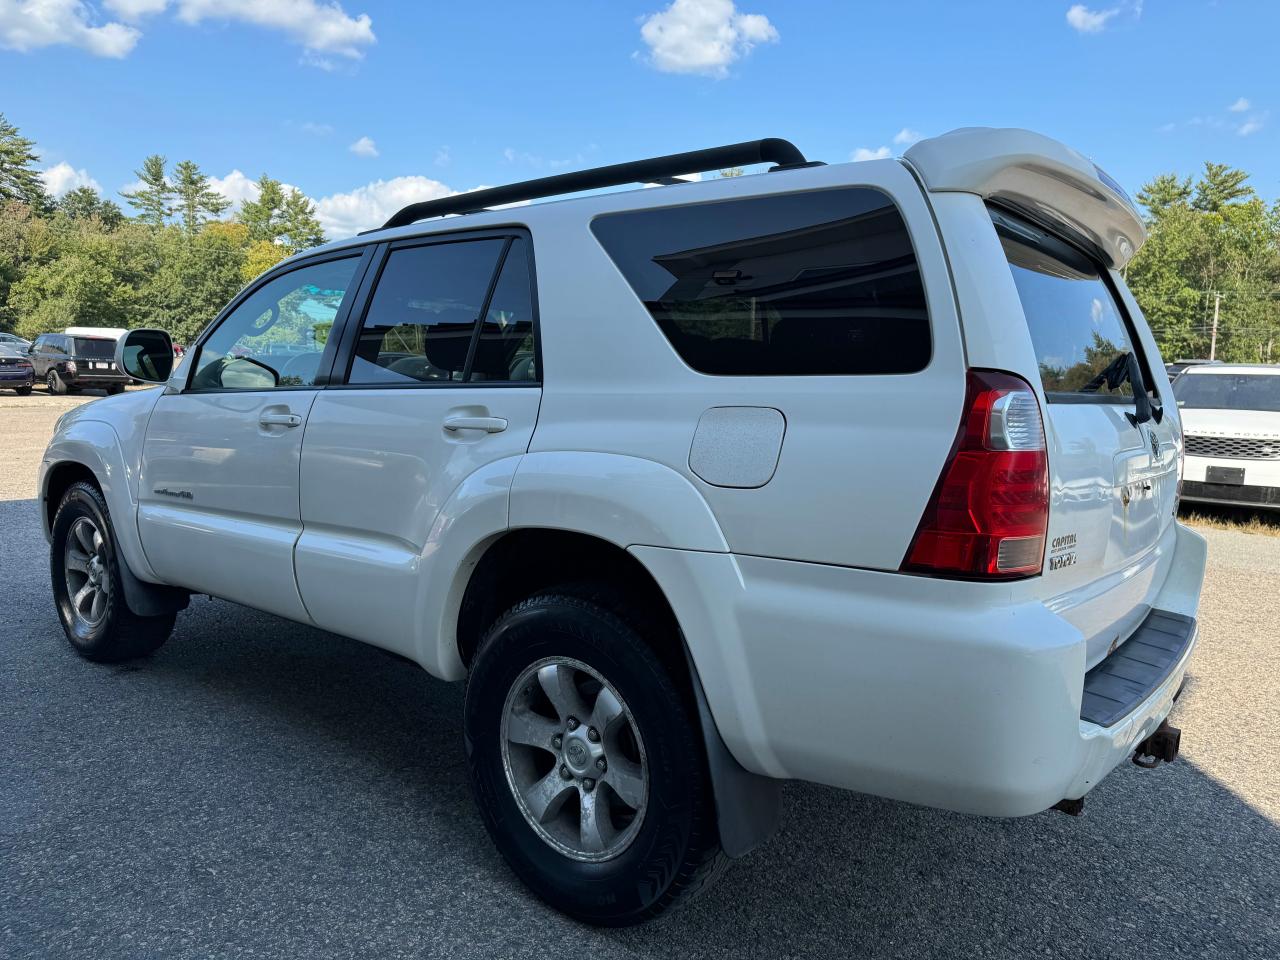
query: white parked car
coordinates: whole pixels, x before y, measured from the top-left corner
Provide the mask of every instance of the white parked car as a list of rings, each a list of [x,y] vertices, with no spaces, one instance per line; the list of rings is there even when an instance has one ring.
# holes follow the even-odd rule
[[[1207,364],[1188,367],[1177,379],[1174,390],[1185,435],[1185,465],[1182,497],[1189,501],[1280,510],[1280,365]]]
[[[1069,811],[1126,756],[1152,763],[1177,755],[1178,733],[1166,723],[1195,644],[1205,542],[1175,521],[1181,448],[1178,410],[1149,330],[1118,272],[1145,238],[1139,215],[1113,181],[1075,151],[1027,131],[978,129],[919,142],[901,159],[828,166],[810,163],[786,141],[760,141],[555,177],[408,206],[382,229],[294,257],[251,284],[206,330],[176,373],[165,334],[138,330],[121,339],[118,360],[134,376],[167,385],[83,406],[62,418],[41,466],[40,490],[56,603],[71,644],[93,661],[142,656],[162,645],[189,593],[207,593],[389,649],[447,680],[467,680],[463,738],[476,799],[492,837],[517,874],[554,906],[595,924],[634,924],[672,905],[768,836],[779,816],[779,783],[791,777],[979,815],[1024,816],[1056,806]],[[769,173],[494,209],[517,201],[769,160]]]

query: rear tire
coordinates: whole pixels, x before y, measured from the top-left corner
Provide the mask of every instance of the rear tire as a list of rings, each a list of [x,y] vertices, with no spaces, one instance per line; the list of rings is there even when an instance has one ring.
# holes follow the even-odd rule
[[[117,395],[125,391],[124,385],[118,384],[108,386],[106,391],[108,395]]]
[[[46,385],[48,392],[52,395],[65,395],[68,389],[55,370],[50,370],[46,376]]]
[[[588,923],[621,927],[650,919],[705,887],[726,860],[720,848],[712,791],[697,724],[671,675],[634,625],[604,607],[581,597],[550,592],[522,601],[495,622],[477,649],[467,685],[464,725],[468,764],[475,797],[491,837],[515,873],[538,895],[559,910]]]
[[[52,591],[64,631],[73,648],[82,656],[94,662],[112,663],[148,656],[161,646],[171,633],[177,614],[171,613],[153,617],[139,617],[126,604],[121,577],[122,558],[118,554],[105,500],[95,485],[84,481],[73,484],[63,497],[53,523],[50,565]]]
[[[22,386],[15,388],[15,393],[19,396],[29,396],[32,392],[32,385],[28,384],[29,385]]]

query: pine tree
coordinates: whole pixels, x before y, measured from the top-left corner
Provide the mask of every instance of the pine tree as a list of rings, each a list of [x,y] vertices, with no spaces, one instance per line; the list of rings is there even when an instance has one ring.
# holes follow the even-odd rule
[[[0,113],[0,200],[14,199],[26,204],[38,213],[48,212],[49,202],[42,180],[35,166],[40,157],[34,152],[34,142],[20,135],[19,130]]]
[[[209,218],[216,218],[230,206],[230,201],[209,187],[209,177],[202,173],[196,162],[185,160],[176,164],[173,173],[173,188],[177,198],[176,207],[188,232],[194,233]]]
[[[315,215],[315,205],[297,189],[292,189],[285,199],[281,213],[282,240],[292,249],[296,251],[307,249],[321,245],[326,239],[322,228]]]
[[[284,195],[281,183],[263,173],[257,182],[259,194],[257,200],[243,202],[237,220],[249,228],[249,237],[251,241],[263,240],[274,242],[279,236],[277,219],[284,202]]]
[[[1137,199],[1147,210],[1152,220],[1157,221],[1173,207],[1188,204],[1192,195],[1192,183],[1191,176],[1181,180],[1176,174],[1164,174],[1158,176],[1143,186],[1137,194]]]
[[[174,203],[175,191],[165,175],[166,158],[160,155],[151,155],[145,159],[142,169],[134,172],[140,182],[137,190],[121,194],[136,211],[139,220],[157,227],[165,224],[175,211]]]
[[[1255,196],[1253,188],[1245,185],[1249,175],[1243,171],[1232,168],[1225,164],[1206,162],[1204,174],[1196,186],[1195,195],[1192,205],[1197,210],[1211,213],[1219,211],[1223,206],[1238,200],[1251,198]]]
[[[98,218],[106,229],[113,230],[119,227],[125,218],[119,206],[112,201],[102,198],[92,187],[83,186],[67,192],[55,205],[57,210],[74,220],[86,220]]]

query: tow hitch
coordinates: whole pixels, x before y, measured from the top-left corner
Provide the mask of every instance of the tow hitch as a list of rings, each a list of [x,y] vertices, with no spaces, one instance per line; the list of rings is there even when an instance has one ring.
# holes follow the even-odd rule
[[[1134,764],[1147,769],[1152,769],[1162,762],[1171,762],[1178,757],[1180,745],[1180,729],[1171,725],[1165,719],[1152,734],[1137,745],[1132,759]]]

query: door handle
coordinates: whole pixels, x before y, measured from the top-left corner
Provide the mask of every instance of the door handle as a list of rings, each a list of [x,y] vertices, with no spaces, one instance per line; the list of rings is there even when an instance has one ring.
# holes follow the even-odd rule
[[[452,417],[444,421],[443,425],[446,430],[453,432],[461,430],[481,430],[490,434],[502,432],[507,429],[508,422],[505,418],[491,417]]]
[[[282,426],[290,428],[299,426],[302,422],[302,417],[295,414],[275,414],[265,413],[260,415],[259,422],[261,426]]]

